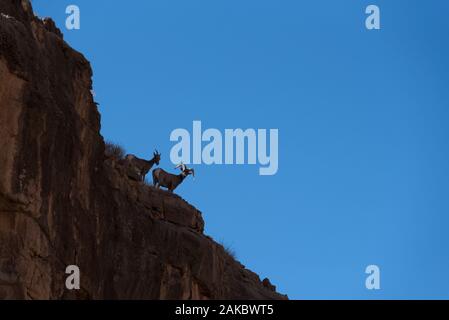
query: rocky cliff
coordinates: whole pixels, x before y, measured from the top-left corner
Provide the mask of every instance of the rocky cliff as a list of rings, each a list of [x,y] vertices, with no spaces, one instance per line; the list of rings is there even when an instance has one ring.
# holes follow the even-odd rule
[[[51,19],[35,18],[29,0],[0,0],[0,270],[0,298],[31,299],[284,299],[266,279],[262,282],[257,275],[245,268],[209,237],[203,234],[204,224],[201,213],[179,197],[128,179],[116,160],[105,157],[105,145],[100,133],[100,117],[92,96],[92,73],[89,62],[79,53],[69,47]],[[65,267],[76,264],[81,270],[81,290],[67,290],[65,286]]]

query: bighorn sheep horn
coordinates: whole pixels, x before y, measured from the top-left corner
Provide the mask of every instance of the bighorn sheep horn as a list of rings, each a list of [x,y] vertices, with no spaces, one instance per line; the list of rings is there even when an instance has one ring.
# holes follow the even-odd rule
[[[182,162],[176,166],[175,169],[180,168],[181,168],[181,171],[185,171],[186,169],[186,167]]]

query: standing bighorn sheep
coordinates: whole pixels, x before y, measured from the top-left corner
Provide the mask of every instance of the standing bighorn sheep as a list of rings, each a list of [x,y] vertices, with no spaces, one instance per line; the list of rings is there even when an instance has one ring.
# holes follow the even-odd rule
[[[152,172],[153,180],[153,184],[157,189],[161,186],[167,188],[171,193],[176,189],[178,185],[182,183],[187,176],[191,174],[195,177],[194,169],[188,168],[182,163],[174,168],[180,168],[181,173],[178,175],[171,174],[160,168],[154,169]]]
[[[147,160],[141,159],[135,156],[130,154],[125,156],[125,161],[128,168],[128,175],[131,177],[135,177],[137,174],[137,179],[140,181],[145,181],[145,177],[155,163],[158,166],[161,158],[161,154],[156,150],[153,154],[153,158],[151,160]]]

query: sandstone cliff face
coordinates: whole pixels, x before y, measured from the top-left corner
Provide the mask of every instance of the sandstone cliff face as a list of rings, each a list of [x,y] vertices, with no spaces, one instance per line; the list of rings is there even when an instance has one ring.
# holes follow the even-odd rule
[[[7,299],[143,299],[282,299],[267,280],[261,282],[258,276],[245,268],[225,252],[222,246],[203,234],[204,224],[201,213],[178,196],[167,193],[128,179],[116,160],[104,156],[104,141],[100,134],[100,117],[91,94],[91,69],[88,61],[64,42],[61,33],[50,19],[41,20],[34,16],[28,0],[0,0],[0,280],[0,299]],[[73,264],[79,266],[81,273],[81,290],[65,290],[65,267]]]

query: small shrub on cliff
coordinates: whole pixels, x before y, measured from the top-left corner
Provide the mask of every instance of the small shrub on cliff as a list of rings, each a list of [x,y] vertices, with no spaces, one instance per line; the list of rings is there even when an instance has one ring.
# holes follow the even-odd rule
[[[220,241],[220,243],[222,246],[226,254],[230,257],[235,260],[237,259],[236,257],[236,253],[234,249],[229,245],[225,243],[222,241]]]
[[[125,155],[125,151],[124,148],[119,145],[108,141],[108,142],[105,143],[105,154],[107,158],[112,158],[118,160],[119,160],[123,159]]]

